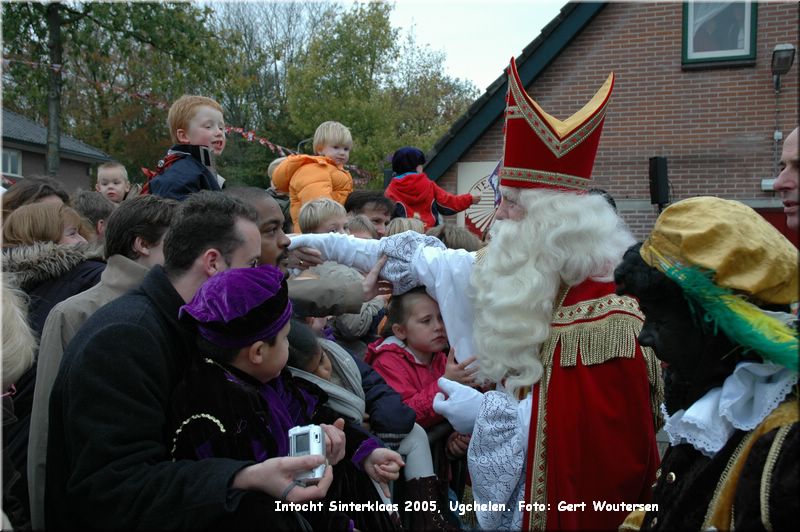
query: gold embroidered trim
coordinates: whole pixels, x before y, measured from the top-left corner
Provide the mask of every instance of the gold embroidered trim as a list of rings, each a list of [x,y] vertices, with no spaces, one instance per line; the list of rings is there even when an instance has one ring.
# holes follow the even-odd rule
[[[602,122],[605,116],[606,107],[610,99],[606,100],[593,114],[590,118],[579,127],[561,139],[554,134],[538,114],[528,105],[526,97],[514,76],[509,76],[509,85],[517,106],[507,106],[507,119],[523,118],[529,126],[556,157],[561,158],[583,142]]]
[[[644,317],[635,299],[625,296],[608,295],[600,298],[585,301],[572,305],[564,307],[557,307],[552,323],[555,325],[566,324],[570,324],[580,320],[594,320],[615,311],[624,311],[638,317],[643,323]]]
[[[541,360],[543,367],[543,374],[540,382],[537,414],[536,441],[534,448],[530,498],[529,502],[538,504],[533,508],[547,508],[547,497],[546,488],[547,482],[546,421],[547,392],[552,369],[553,355],[549,346],[554,341],[551,334],[543,345]],[[547,511],[537,511],[531,510],[529,514],[528,529],[533,530],[546,530]],[[560,307],[565,299],[569,289],[563,284],[559,289],[556,309]]]
[[[750,440],[754,434],[751,434],[744,438],[736,448],[732,456],[726,465],[715,489],[714,494],[710,503],[701,529],[706,530],[712,527],[711,522],[711,518],[720,502],[722,495],[723,488],[728,481],[734,468],[738,461],[739,457],[746,448],[749,449],[751,443]],[[729,529],[730,522],[723,529]]]
[[[509,167],[503,166],[498,174],[502,178],[507,178],[519,181],[523,181],[563,187],[578,190],[586,190],[592,180],[585,178],[562,173],[550,172],[523,168]]]
[[[532,471],[530,502],[536,504],[531,508],[545,508],[544,511],[530,510],[528,529],[533,530],[545,530],[547,518],[547,491],[546,430],[547,422],[546,415],[547,391],[552,370],[552,364],[543,361],[544,368],[542,378],[540,382],[536,434],[536,441],[534,449],[534,461]]]
[[[174,454],[176,450],[178,437],[186,425],[193,421],[200,419],[206,419],[216,424],[220,431],[220,432],[225,433],[226,429],[220,420],[209,414],[203,413],[199,413],[191,416],[182,422],[175,432],[175,436],[173,438],[173,443],[170,454],[173,456],[173,461],[175,461]]]
[[[664,400],[664,383],[663,381],[660,362],[652,348],[640,346],[646,364],[650,389],[650,399],[651,411],[653,418],[654,429],[657,433],[663,427],[665,423],[660,410],[660,406]]]
[[[788,425],[779,429],[769,450],[761,480],[760,487],[760,496],[761,518],[762,523],[767,531],[772,531],[769,504],[769,490],[771,482],[773,470],[784,441],[791,427]]]
[[[577,356],[580,351],[582,365],[592,365],[601,364],[614,358],[631,358],[635,357],[637,345],[637,336],[641,328],[642,322],[634,316],[617,313],[599,320],[552,328],[551,335],[555,341],[548,343],[548,356],[553,356],[557,344],[561,345],[560,363],[561,367],[574,367],[577,363]]]
[[[739,444],[729,460],[719,480],[711,501],[708,507],[702,528],[704,530],[712,526],[720,530],[727,530],[731,528],[732,522],[732,502],[734,498],[740,475],[752,447],[758,438],[776,428],[786,426],[797,422],[800,416],[797,399],[794,398],[784,402],[774,410],[752,431]]]
[[[560,363],[562,367],[574,367],[577,363],[577,355],[580,351],[583,365],[596,365],[615,358],[635,358],[638,342],[638,336],[643,325],[644,316],[640,309],[636,300],[627,296],[610,295],[568,306],[557,306],[554,315],[551,336],[556,341],[543,345],[542,352],[552,358],[556,345],[561,344],[561,352]],[[641,347],[647,370],[650,392],[650,401],[652,420],[656,431],[660,430],[664,423],[660,409],[664,394],[660,362],[651,348]]]

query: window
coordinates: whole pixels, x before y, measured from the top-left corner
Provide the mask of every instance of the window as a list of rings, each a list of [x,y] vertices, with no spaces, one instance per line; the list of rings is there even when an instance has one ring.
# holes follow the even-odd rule
[[[738,2],[688,2],[683,4],[683,27],[682,60],[683,65],[721,63],[730,67],[732,61],[743,64],[754,64],[756,54],[757,2],[747,1]]]
[[[22,161],[21,152],[17,150],[4,150],[2,152],[2,173],[11,176],[22,176]]]

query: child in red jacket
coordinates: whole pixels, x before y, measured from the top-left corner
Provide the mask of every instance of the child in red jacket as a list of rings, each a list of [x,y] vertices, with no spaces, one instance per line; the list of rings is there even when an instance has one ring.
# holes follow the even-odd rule
[[[365,359],[403,399],[417,414],[417,423],[426,429],[445,420],[432,409],[433,398],[439,390],[437,380],[442,376],[466,385],[474,384],[474,374],[478,368],[466,368],[474,361],[475,356],[459,364],[454,357],[454,350],[450,349],[449,355],[445,354],[448,342],[438,303],[427,294],[424,288],[416,288],[399,296],[393,297],[388,310],[388,323],[384,333],[385,337],[370,344]]]
[[[417,214],[425,225],[425,230],[440,224],[439,214],[450,215],[466,210],[470,206],[479,201],[479,196],[475,194],[454,195],[447,192],[434,183],[422,170],[426,160],[423,152],[416,147],[404,147],[397,150],[392,156],[392,168],[395,175],[383,194],[396,203],[393,217],[413,218]]]

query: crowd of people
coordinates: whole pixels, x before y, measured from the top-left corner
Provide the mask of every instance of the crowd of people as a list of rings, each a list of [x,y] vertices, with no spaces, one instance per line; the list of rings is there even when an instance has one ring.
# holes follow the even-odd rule
[[[504,152],[496,189],[496,220],[484,239],[441,219],[479,201],[476,195],[449,195],[424,174],[425,154],[416,147],[401,147],[392,156],[394,176],[385,191],[355,190],[347,166],[354,139],[345,125],[327,120],[315,130],[312,155],[289,155],[270,164],[267,188],[228,185],[213,164],[225,148],[223,107],[209,97],[182,96],[167,113],[173,145],[141,186],[132,185],[123,164],[107,163],[98,167],[96,189],[68,195],[54,178],[24,178],[3,193],[3,529],[122,528],[332,530],[583,529],[786,529],[799,512],[797,248],[753,209],[735,201],[711,197],[686,198],[666,208],[643,243],[635,241],[609,196],[592,188],[592,169],[614,83],[612,74],[585,107],[563,122],[546,113],[524,90],[513,61],[509,67]],[[798,135],[797,128],[786,137],[775,188],[783,199],[789,230],[798,232]],[[290,429],[319,425],[323,455],[293,456]],[[670,444],[659,454],[655,434],[663,429]],[[318,467],[323,471],[312,483],[300,475]]]

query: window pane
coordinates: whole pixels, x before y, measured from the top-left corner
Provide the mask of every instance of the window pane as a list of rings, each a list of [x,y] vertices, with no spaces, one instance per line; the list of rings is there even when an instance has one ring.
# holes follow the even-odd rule
[[[2,152],[2,172],[5,174],[18,176],[21,175],[21,155],[19,151],[15,150],[6,150]]]

